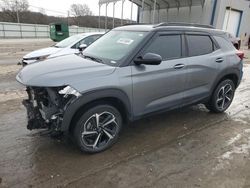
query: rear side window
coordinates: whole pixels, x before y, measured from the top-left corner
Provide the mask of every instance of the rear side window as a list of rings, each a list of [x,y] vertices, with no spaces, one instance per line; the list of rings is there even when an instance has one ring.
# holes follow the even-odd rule
[[[144,54],[149,53],[153,53],[157,54],[161,56],[163,60],[178,58],[182,57],[181,56],[181,35],[160,35],[148,46],[144,52]]]
[[[221,48],[222,50],[226,51],[235,50],[235,48],[231,41],[228,39],[226,39],[220,36],[214,36],[214,38],[217,42]]]
[[[188,46],[189,57],[190,56],[196,56],[208,54],[213,52],[214,46],[213,42],[209,36],[205,35],[186,35]]]

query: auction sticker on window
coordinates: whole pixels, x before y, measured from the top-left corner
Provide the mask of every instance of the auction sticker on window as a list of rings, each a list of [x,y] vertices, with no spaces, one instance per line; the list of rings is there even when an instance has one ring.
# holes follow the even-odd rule
[[[116,42],[118,43],[128,45],[132,44],[134,41],[134,40],[127,38],[121,38]]]

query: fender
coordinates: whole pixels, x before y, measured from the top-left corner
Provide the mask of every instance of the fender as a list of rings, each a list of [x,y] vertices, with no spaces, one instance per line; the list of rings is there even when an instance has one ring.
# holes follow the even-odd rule
[[[61,127],[61,131],[68,131],[73,117],[81,107],[82,107],[88,103],[97,100],[104,98],[110,97],[118,99],[123,103],[125,107],[128,114],[129,119],[131,118],[132,110],[132,109],[129,98],[126,93],[121,90],[117,89],[102,89],[100,90],[95,90],[85,93],[75,101],[67,107],[67,108],[64,113]]]

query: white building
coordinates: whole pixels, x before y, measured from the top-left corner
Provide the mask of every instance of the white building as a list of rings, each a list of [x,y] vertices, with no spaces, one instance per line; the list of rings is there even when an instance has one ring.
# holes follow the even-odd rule
[[[250,0],[128,0],[134,4],[138,5],[138,23],[150,23],[155,24],[163,22],[184,22],[204,24],[212,25],[216,28],[224,30],[229,32],[233,35],[241,38],[244,44],[246,44],[250,35]],[[129,11],[127,10],[123,10],[123,4],[125,0],[99,0],[99,5],[110,3],[114,3],[114,8],[116,2],[121,1],[122,3],[121,18],[123,18],[123,11]],[[106,13],[107,11],[107,5],[106,7]]]
[[[172,22],[189,22],[194,23],[207,24],[212,25],[219,29],[227,30],[234,35],[243,38],[248,38],[250,33],[250,0],[130,0],[139,6],[140,8],[139,23],[149,23]]]

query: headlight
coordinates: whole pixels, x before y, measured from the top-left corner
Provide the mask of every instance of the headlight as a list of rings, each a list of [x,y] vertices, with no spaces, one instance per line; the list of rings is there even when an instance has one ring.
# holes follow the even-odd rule
[[[61,90],[59,92],[59,94],[65,95],[64,96],[65,99],[68,95],[73,95],[77,97],[80,97],[81,95],[82,94],[70,86],[67,86],[65,87]]]
[[[46,56],[41,56],[36,58],[36,60],[42,61],[48,58],[49,55],[44,55]]]
[[[23,60],[36,60],[41,61],[47,59],[49,55],[45,55],[43,56],[34,57],[28,58],[23,58]]]

